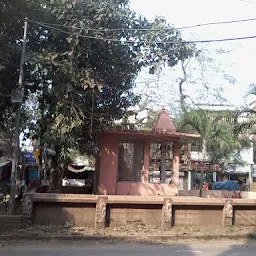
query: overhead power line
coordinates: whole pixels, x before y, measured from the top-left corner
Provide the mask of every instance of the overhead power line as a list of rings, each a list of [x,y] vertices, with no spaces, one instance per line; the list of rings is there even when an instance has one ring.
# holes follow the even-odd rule
[[[215,25],[221,25],[226,24],[239,23],[252,21],[256,21],[256,18],[250,18],[246,19],[242,19],[236,20],[225,21],[213,22],[198,24],[196,25],[186,26],[178,28],[176,28],[180,30],[185,29],[199,27]]]
[[[253,4],[256,4],[256,2],[255,1],[245,0],[240,0],[241,2],[245,2]]]
[[[93,28],[88,28],[84,26],[85,27],[70,26],[59,24],[53,24],[45,22],[39,22],[46,25],[48,25],[58,27],[70,28],[78,30],[84,29],[88,31],[104,32],[119,31],[169,31],[175,29],[180,30],[193,28],[198,27],[210,26],[215,25],[219,25],[237,23],[241,23],[245,22],[256,21],[256,17],[253,18],[243,19],[224,21],[215,22],[203,23],[199,24],[191,25],[175,28],[174,26],[168,28],[164,27],[166,28],[99,28],[101,29]],[[33,22],[37,22],[39,21],[35,21]]]
[[[108,38],[93,36],[85,35],[66,31],[40,22],[34,21],[29,21],[37,24],[50,29],[53,30],[58,31],[65,34],[72,35],[77,37],[91,39],[104,41],[109,42],[116,42],[129,43],[136,44],[134,43],[153,44],[187,44],[206,43],[223,42],[228,41],[232,41],[243,40],[252,39],[256,38],[256,35],[241,37],[226,38],[218,39],[197,40],[185,41],[187,40],[173,41],[157,41],[137,40],[130,40],[122,39],[124,40],[118,39]],[[68,28],[72,29],[72,26]]]

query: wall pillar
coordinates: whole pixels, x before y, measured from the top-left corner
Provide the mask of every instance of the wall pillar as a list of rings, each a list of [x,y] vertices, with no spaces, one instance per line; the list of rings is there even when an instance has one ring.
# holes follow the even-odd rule
[[[33,211],[33,202],[31,196],[29,194],[25,194],[22,196],[24,196],[22,204],[22,211],[21,222],[22,226],[32,225]]]
[[[107,201],[107,197],[99,196],[97,200],[96,208],[95,213],[95,228],[98,229],[102,229],[106,227],[106,211]]]
[[[173,144],[173,169],[172,184],[175,190],[176,190],[176,194],[178,194],[179,177],[179,141],[175,141]]]
[[[213,181],[216,182],[217,180],[217,176],[216,172],[213,172]]]
[[[218,182],[221,181],[221,175],[219,170],[217,173],[217,180]]]
[[[171,228],[172,224],[172,217],[173,219],[172,210],[172,200],[167,198],[165,198],[163,202],[162,211],[162,228],[163,230],[167,230]]]
[[[191,185],[192,182],[191,171],[188,171],[188,190],[189,190],[193,189],[191,188],[192,186],[191,187],[192,183]]]
[[[249,191],[253,190],[252,189],[252,185],[253,179],[252,175],[253,169],[253,165],[252,164],[248,165],[250,166],[249,177]]]
[[[223,227],[228,227],[233,225],[233,204],[232,200],[226,200],[225,203],[223,210],[223,217],[224,215],[223,222]]]

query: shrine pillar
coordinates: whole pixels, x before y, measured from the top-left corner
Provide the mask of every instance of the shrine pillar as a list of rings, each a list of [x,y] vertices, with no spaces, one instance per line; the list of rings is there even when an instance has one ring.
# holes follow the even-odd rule
[[[177,193],[178,193],[179,177],[179,140],[173,143],[173,169],[172,184],[175,189],[177,189]]]
[[[149,181],[149,170],[150,154],[150,142],[149,140],[145,140],[144,147],[144,160],[143,173],[142,178],[143,176],[143,181],[144,183],[148,183]]]

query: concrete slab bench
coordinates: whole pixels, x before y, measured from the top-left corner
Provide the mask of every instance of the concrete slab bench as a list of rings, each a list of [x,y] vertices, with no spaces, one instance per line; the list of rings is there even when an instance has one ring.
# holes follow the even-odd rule
[[[219,199],[215,199],[197,198],[198,199],[184,198],[181,199],[177,198],[172,198],[172,205],[188,205],[192,206],[194,205],[198,206],[202,205],[215,206],[224,206],[226,204],[226,200]]]
[[[61,194],[41,193],[28,193],[30,194],[25,194],[25,198],[27,197],[33,202],[49,202],[68,203],[96,203],[97,201],[98,200],[96,195],[89,195],[69,194]]]
[[[235,206],[255,206],[256,208],[256,200],[252,199],[233,199],[232,201],[232,205]]]

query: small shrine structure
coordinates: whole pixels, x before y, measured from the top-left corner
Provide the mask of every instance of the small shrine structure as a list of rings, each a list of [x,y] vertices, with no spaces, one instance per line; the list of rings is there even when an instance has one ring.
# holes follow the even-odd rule
[[[191,140],[199,138],[200,134],[189,134],[177,132],[172,119],[164,108],[162,109],[151,131],[137,130],[111,130],[103,132],[102,136],[98,188],[99,195],[126,195],[149,196],[165,195],[172,196],[177,195],[178,191],[180,156],[180,142],[183,140]]]

